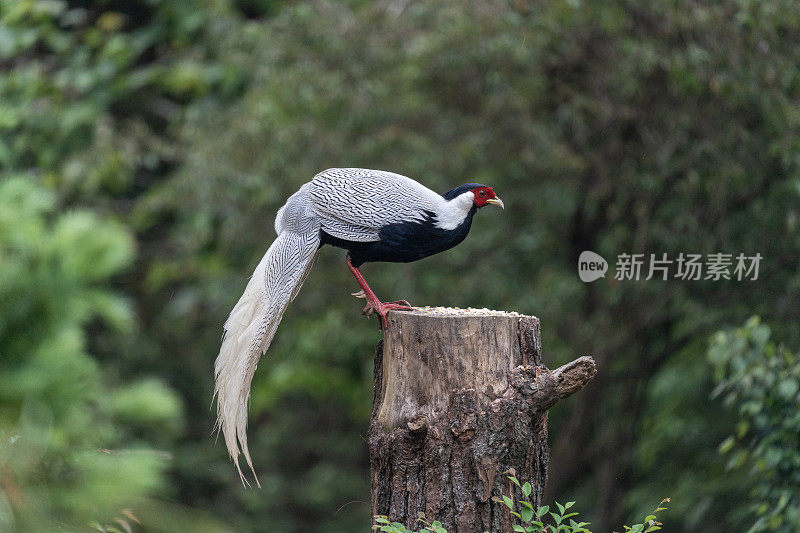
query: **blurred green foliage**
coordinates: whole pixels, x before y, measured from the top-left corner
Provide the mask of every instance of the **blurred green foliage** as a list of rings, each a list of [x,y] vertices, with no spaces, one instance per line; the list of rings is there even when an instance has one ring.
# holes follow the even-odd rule
[[[710,347],[708,356],[718,382],[714,394],[723,397],[726,405],[735,407],[738,420],[734,433],[720,444],[720,451],[728,456],[728,469],[744,469],[750,481],[752,502],[746,509],[758,518],[747,532],[770,531],[788,533],[800,530],[800,401],[800,356],[770,341],[770,328],[760,323],[759,318],[751,318],[743,327],[734,331],[717,333]]]
[[[11,0],[0,4],[0,170],[3,182],[2,239],[17,239],[0,258],[0,364],[30,369],[24,380],[2,368],[3,428],[61,423],[41,405],[80,416],[66,438],[44,455],[102,449],[161,450],[169,455],[137,451],[142,477],[128,483],[120,468],[126,505],[148,496],[178,503],[174,517],[204,510],[238,530],[355,532],[369,523],[365,430],[371,402],[372,348],[380,335],[347,294],[356,288],[338,250],[324,249],[253,381],[250,436],[264,491],[244,491],[212,429],[211,372],[225,318],[272,238],[273,215],[286,198],[319,170],[334,166],[373,166],[406,174],[439,191],[473,180],[493,186],[509,207],[504,212],[480,213],[468,240],[454,250],[415,264],[366,266],[366,273],[379,296],[422,304],[507,308],[539,316],[543,323],[545,358],[551,367],[581,354],[595,355],[600,371],[593,385],[552,412],[553,450],[548,499],[579,500],[598,532],[647,513],[653,500],[673,495],[672,531],[739,531],[755,480],[740,470],[730,472],[716,450],[741,419],[710,394],[716,385],[705,342],[714,331],[758,313],[788,345],[800,346],[800,172],[800,47],[800,11],[797,1],[658,2],[551,0],[432,2],[155,0],[82,2]],[[760,253],[765,258],[757,281],[616,281],[612,275],[587,285],[576,276],[577,257],[588,248],[611,260],[619,253]],[[87,517],[79,502],[62,510],[79,523]],[[40,272],[19,258],[22,250],[43,263]],[[19,484],[38,483],[27,469],[16,474]],[[5,517],[15,504],[4,481]],[[109,505],[91,516],[102,522],[115,505]]]
[[[53,196],[20,177],[4,181],[0,186],[0,256],[2,263],[0,286],[0,419],[2,495],[0,521],[4,530],[53,530],[61,524],[88,524],[90,519],[110,520],[124,507],[132,506],[162,483],[165,458],[150,450],[103,450],[121,445],[116,433],[120,429],[113,409],[102,401],[110,394],[102,389],[97,362],[86,353],[83,326],[96,315],[116,328],[130,329],[132,318],[125,303],[96,285],[129,263],[133,253],[132,238],[118,226],[105,225],[90,213],[75,211],[47,221],[54,208]],[[158,390],[154,401],[162,400],[163,391]]]
[[[132,426],[146,425],[152,429],[182,427],[181,402],[170,389],[155,381],[134,383],[126,388],[104,386],[97,361],[86,353],[85,324],[97,318],[122,335],[134,328],[129,304],[103,287],[109,277],[129,265],[133,255],[133,240],[120,225],[80,210],[56,215],[53,195],[21,175],[0,182],[0,412],[0,528],[6,531],[85,530],[91,524],[140,521],[130,509],[147,509],[163,520],[164,510],[151,498],[164,489],[168,455],[127,437]],[[145,393],[147,398],[131,408],[130,402]]]

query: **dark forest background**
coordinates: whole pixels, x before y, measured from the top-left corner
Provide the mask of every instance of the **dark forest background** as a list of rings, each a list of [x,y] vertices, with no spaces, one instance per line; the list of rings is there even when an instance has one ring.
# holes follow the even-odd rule
[[[376,323],[363,318],[341,250],[324,249],[254,378],[249,434],[263,490],[245,490],[213,430],[212,371],[223,323],[273,236],[273,216],[289,195],[321,169],[337,166],[379,168],[406,174],[440,192],[469,181],[492,185],[506,203],[505,211],[481,212],[467,241],[451,251],[413,264],[367,265],[365,272],[379,296],[426,305],[491,307],[536,315],[542,320],[545,360],[551,368],[582,354],[596,357],[600,371],[591,386],[550,413],[552,455],[547,500],[578,500],[576,508],[601,533],[646,513],[664,496],[673,500],[663,518],[670,531],[798,531],[800,482],[798,359],[789,348],[800,348],[800,6],[796,1],[410,1],[151,0],[82,2],[3,0],[0,16],[0,529],[25,531],[107,529],[190,531],[365,531],[370,521],[366,429],[370,408]],[[675,256],[681,253],[763,255],[758,280],[615,280],[614,259],[623,252]],[[582,250],[594,250],[613,263],[607,277],[588,285],[577,277],[577,259]]]

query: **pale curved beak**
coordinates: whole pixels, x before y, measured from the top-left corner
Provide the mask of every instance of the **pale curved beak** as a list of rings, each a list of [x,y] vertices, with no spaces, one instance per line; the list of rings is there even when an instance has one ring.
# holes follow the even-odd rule
[[[504,209],[504,202],[498,197],[497,197],[486,200],[486,202],[497,206],[501,208],[502,209]]]

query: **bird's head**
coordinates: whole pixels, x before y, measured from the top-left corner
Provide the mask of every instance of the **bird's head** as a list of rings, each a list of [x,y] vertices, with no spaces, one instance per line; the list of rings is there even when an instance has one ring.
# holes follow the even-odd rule
[[[504,209],[504,203],[497,196],[491,187],[476,183],[468,183],[447,191],[442,195],[447,201],[458,199],[459,202],[468,202],[467,207],[471,203],[475,208],[479,208],[489,204],[496,205]]]

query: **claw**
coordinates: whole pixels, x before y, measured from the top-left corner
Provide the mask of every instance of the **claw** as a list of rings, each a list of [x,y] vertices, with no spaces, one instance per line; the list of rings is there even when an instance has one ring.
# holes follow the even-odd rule
[[[368,298],[368,303],[362,313],[368,316],[375,314],[379,317],[379,329],[385,330],[388,326],[387,316],[387,312],[391,310],[413,310],[413,307],[409,306],[406,301],[390,302],[384,303],[377,301],[371,301]]]
[[[355,293],[351,293],[351,295],[355,296],[357,298],[367,298],[366,294],[365,294],[364,290],[360,290],[360,291]]]

